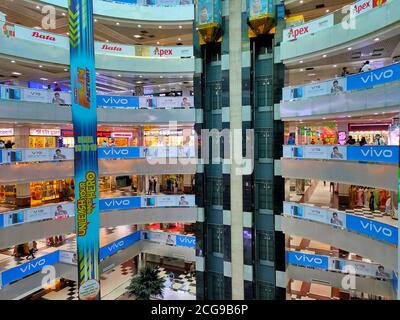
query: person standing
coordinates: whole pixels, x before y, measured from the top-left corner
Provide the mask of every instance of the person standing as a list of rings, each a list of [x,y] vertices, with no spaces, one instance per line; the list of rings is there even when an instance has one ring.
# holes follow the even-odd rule
[[[5,148],[8,149],[14,148],[12,147],[16,144],[14,143],[9,140],[5,143]]]
[[[156,189],[157,183],[157,179],[156,181],[155,177],[152,178],[153,184],[153,191],[156,195],[157,192]]]
[[[371,71],[371,69],[370,62],[368,61],[366,61],[362,67],[360,71],[361,72],[366,72]]]
[[[149,177],[148,184],[149,182],[148,190],[148,194],[151,195],[153,188],[153,180],[150,178]]]

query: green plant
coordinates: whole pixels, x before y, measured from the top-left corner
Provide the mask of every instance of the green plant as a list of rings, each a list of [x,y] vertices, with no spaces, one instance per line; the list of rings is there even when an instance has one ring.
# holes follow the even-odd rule
[[[138,275],[134,276],[131,281],[129,286],[126,288],[129,295],[130,296],[134,295],[137,300],[150,300],[150,296],[159,296],[163,297],[163,291],[165,279],[161,278],[159,275],[160,271],[158,267],[147,266],[140,270]]]

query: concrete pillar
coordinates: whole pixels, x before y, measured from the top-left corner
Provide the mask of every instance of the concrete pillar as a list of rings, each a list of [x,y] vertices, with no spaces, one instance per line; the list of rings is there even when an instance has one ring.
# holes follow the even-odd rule
[[[229,88],[230,110],[230,130],[242,130],[242,24],[242,1],[229,1]],[[243,185],[242,176],[237,174],[237,169],[240,170],[239,164],[232,161],[230,174],[231,218],[231,246],[232,286],[232,300],[244,300],[244,270],[243,247]],[[231,141],[231,149],[233,146],[233,154],[242,154],[242,141],[237,141],[239,137],[235,137],[235,141]]]
[[[16,184],[16,205],[21,208],[30,207],[30,198],[31,200],[30,191],[30,183]],[[14,148],[29,148],[29,127],[16,127],[14,131],[15,135],[15,143]]]

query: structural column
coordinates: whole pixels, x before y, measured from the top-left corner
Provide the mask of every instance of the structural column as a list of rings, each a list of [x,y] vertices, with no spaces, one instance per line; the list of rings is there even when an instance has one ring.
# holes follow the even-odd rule
[[[22,183],[16,185],[16,204],[19,208],[23,208],[30,207],[30,198],[31,200],[30,191],[30,183]],[[14,130],[15,139],[15,143],[14,148],[29,148],[29,127],[16,127]]]

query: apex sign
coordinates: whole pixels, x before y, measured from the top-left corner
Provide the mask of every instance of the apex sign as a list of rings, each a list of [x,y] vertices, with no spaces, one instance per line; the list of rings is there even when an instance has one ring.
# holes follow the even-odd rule
[[[291,39],[298,39],[296,38],[300,35],[303,35],[309,33],[309,26],[302,26],[304,27],[299,27],[297,28],[291,27],[289,30],[288,38]]]
[[[168,48],[162,48],[156,47],[153,51],[153,56],[157,56],[161,57],[168,56],[173,56],[173,49]]]

